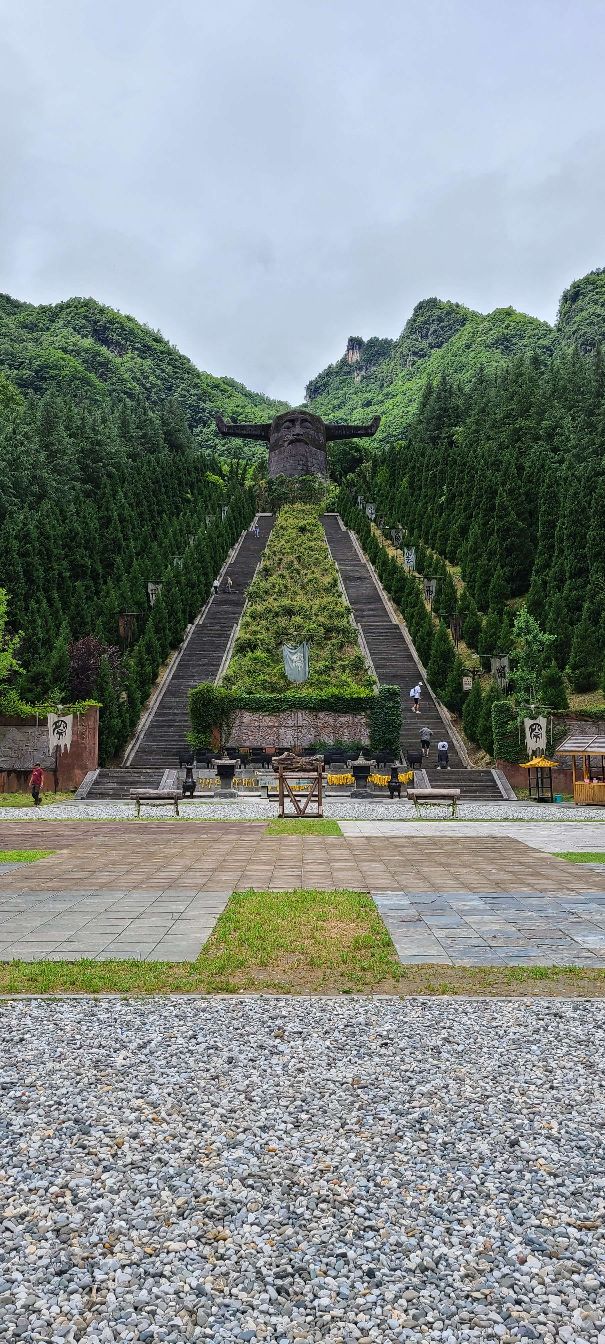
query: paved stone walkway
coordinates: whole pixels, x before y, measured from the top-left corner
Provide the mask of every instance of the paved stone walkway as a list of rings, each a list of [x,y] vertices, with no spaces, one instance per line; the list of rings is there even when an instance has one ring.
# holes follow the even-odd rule
[[[56,848],[53,857],[0,874],[0,958],[58,956],[62,950],[77,956],[133,955],[178,960],[196,955],[231,891],[248,889],[347,888],[373,892],[402,957],[412,961],[450,961],[455,964],[578,964],[605,967],[605,875],[566,863],[486,826],[477,834],[454,834],[452,823],[438,828],[424,822],[416,835],[406,826],[393,835],[269,836],[262,824],[183,823],[177,827],[150,822],[135,828],[130,824],[47,823],[37,818],[30,823],[6,823],[1,830],[3,847]]]
[[[103,890],[60,891],[56,892],[0,894],[0,960],[38,960],[73,961],[87,958],[97,960],[143,959],[174,962],[195,960],[229,898],[229,893],[204,891],[196,895],[166,890],[162,892],[133,889],[121,892],[107,888]]]
[[[345,820],[338,822],[344,834],[350,837],[371,836],[400,837],[404,834],[408,836],[423,836],[432,843],[433,838],[468,838],[509,837],[547,853],[570,852],[605,852],[605,816],[602,820],[580,821],[573,819],[540,822],[508,820],[472,821],[448,821],[432,820],[428,823],[421,821],[409,821],[401,822],[385,820]]]

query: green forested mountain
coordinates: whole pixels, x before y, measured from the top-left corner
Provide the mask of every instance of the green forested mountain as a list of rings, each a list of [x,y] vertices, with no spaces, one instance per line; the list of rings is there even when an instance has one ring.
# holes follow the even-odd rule
[[[200,371],[159,333],[133,319],[91,299],[74,298],[58,304],[34,306],[0,294],[0,406],[19,394],[55,392],[72,401],[99,408],[114,400],[144,398],[147,404],[162,414],[168,404],[176,401],[200,447],[214,448],[220,441],[214,426],[215,409],[236,420],[268,419],[285,406],[275,402],[228,378],[219,378]],[[249,455],[249,446],[244,443],[237,450]]]
[[[159,666],[202,604],[225,555],[255,507],[244,462],[226,463],[224,441],[218,456],[212,417],[216,407],[237,420],[268,419],[279,406],[231,381],[201,373],[155,332],[89,299],[39,307],[0,298],[0,586],[8,595],[8,635],[22,631],[21,670],[0,688],[0,708],[98,697],[102,702],[102,756],[111,759],[131,733]],[[564,669],[575,691],[603,685],[605,649],[605,359],[605,271],[596,271],[568,286],[554,327],[509,309],[483,316],[455,303],[430,299],[418,304],[398,340],[351,338],[346,356],[308,385],[311,408],[333,419],[365,420],[376,410],[384,419],[372,445],[333,444],[332,465],[344,485],[343,508],[353,523],[356,494],[375,502],[385,527],[400,526],[428,573],[441,576],[436,608],[445,621],[458,616],[468,645],[486,657],[510,647],[513,607],[523,596],[542,628],[553,635],[550,705]],[[418,623],[416,635],[427,663],[432,653],[433,626],[413,584],[405,597]],[[444,625],[438,647],[445,696],[445,669],[452,655]],[[460,566],[465,590],[457,593],[446,564]],[[119,614],[137,613],[128,642]],[[148,597],[148,582],[164,585],[153,607]],[[460,668],[457,664],[451,703],[460,695]]]
[[[598,270],[572,283],[562,296],[556,326],[506,307],[484,315],[455,303],[432,298],[419,302],[397,340],[350,338],[345,355],[307,384],[306,397],[312,410],[329,418],[351,419],[380,412],[383,420],[372,447],[399,443],[403,428],[409,423],[420,401],[423,388],[428,381],[436,382],[443,376],[468,387],[478,373],[492,374],[514,356],[534,355],[545,364],[558,353],[572,347],[586,354],[605,338],[605,271]]]

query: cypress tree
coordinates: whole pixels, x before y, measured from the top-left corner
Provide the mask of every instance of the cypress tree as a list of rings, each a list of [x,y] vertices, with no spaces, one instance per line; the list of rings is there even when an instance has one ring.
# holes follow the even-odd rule
[[[461,658],[457,654],[448,675],[442,699],[446,706],[457,714],[462,714],[465,698],[462,681],[464,673],[464,665]]]
[[[440,622],[433,639],[430,658],[427,670],[427,678],[430,685],[436,695],[441,698],[446,688],[448,677],[454,665],[455,657],[454,647],[448,631],[444,623]]]
[[[574,689],[579,692],[594,690],[600,683],[604,659],[604,653],[599,631],[585,607],[581,618],[575,629],[571,645],[571,651],[567,670],[570,681]]]
[[[546,709],[558,711],[566,710],[569,706],[566,686],[564,676],[553,660],[545,669],[542,678],[540,692],[540,697]]]
[[[468,694],[464,705],[462,717],[463,727],[466,737],[473,742],[479,743],[479,726],[483,697],[480,680],[475,678],[472,689]]]

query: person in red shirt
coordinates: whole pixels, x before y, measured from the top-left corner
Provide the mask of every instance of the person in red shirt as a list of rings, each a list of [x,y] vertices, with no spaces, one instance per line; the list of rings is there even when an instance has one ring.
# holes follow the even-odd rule
[[[30,777],[29,786],[35,806],[40,805],[40,793],[43,785],[44,773],[43,769],[38,762],[36,763]]]

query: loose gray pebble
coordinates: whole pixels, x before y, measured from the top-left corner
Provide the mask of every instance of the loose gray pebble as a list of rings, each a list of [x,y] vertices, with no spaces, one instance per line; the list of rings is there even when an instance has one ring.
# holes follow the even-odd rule
[[[252,996],[237,999],[49,1000],[2,1002],[0,1071],[0,1155],[2,1215],[0,1226],[0,1338],[50,1342],[242,1344],[481,1344],[536,1339],[548,1344],[605,1344],[605,1151],[602,1073],[605,1003],[581,1000],[284,999]]]

